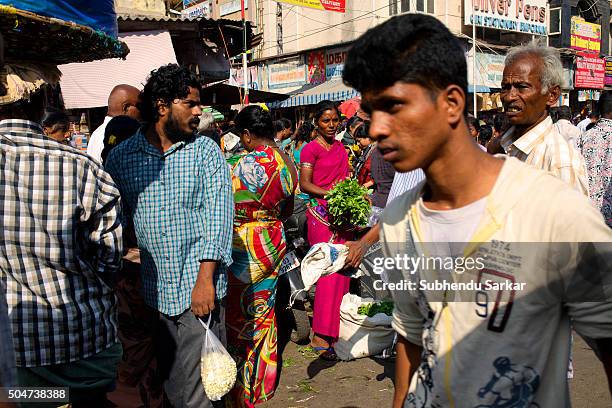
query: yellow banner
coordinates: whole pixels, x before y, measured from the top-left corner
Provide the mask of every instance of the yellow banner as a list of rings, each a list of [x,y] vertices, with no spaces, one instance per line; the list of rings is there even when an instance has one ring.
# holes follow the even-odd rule
[[[344,13],[345,11],[345,0],[274,0],[280,3],[284,3],[298,6],[311,8],[321,10],[334,11]]]

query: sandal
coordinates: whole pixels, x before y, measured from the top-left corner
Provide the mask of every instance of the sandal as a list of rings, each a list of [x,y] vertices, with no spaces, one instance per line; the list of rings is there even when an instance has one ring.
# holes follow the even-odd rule
[[[322,359],[328,361],[337,361],[338,357],[333,347],[331,346],[327,347],[321,346],[317,347],[313,346],[310,346],[319,356]]]

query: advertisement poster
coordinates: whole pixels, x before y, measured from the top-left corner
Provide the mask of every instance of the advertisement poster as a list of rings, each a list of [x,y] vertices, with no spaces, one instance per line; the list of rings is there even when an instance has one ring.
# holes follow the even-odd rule
[[[605,85],[612,85],[612,57],[606,57],[605,60]]]
[[[212,18],[212,1],[208,0],[208,1],[191,2],[192,5],[188,7],[181,11],[181,17],[190,19],[202,17],[208,18]]]
[[[596,53],[600,53],[601,39],[601,25],[587,22],[581,18],[576,16],[572,16],[571,20],[570,39],[571,43],[570,48],[583,51],[588,51]]]
[[[341,78],[343,73],[344,64],[350,47],[344,47],[340,48],[331,49],[326,51],[325,60],[325,73],[327,80],[337,78]]]
[[[325,51],[315,51],[309,53],[307,57],[308,71],[308,84],[320,84],[326,81],[325,63]]]
[[[547,35],[547,0],[520,0],[516,1],[502,0],[464,0],[463,4],[465,25],[473,25],[494,29],[519,32],[534,35]]]
[[[346,0],[276,0],[277,2],[282,3],[322,10],[344,13]]]
[[[600,58],[592,54],[583,53],[579,53],[576,60],[575,85],[574,83],[575,88],[602,89],[604,88],[605,76],[605,62],[603,58]]]
[[[505,55],[483,53],[477,52],[476,55],[476,85],[492,88],[500,88],[502,79],[505,62]],[[467,55],[468,79],[469,85],[474,85],[472,73],[473,66],[472,59],[472,55]]]
[[[269,89],[280,89],[303,85],[306,83],[307,77],[307,67],[304,63],[302,58],[291,62],[287,62],[270,65],[268,67],[268,83]]]

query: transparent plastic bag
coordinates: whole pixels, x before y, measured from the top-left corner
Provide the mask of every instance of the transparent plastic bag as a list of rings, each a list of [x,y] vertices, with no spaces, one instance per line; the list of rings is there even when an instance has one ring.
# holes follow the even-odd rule
[[[236,363],[215,335],[209,328],[211,316],[205,324],[200,318],[199,320],[206,332],[203,342],[201,354],[201,377],[205,392],[208,398],[212,401],[218,401],[232,389],[236,380],[237,372]]]

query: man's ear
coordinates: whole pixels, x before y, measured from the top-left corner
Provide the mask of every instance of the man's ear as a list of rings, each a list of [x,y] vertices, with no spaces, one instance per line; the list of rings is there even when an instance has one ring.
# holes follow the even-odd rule
[[[466,100],[466,95],[460,86],[455,85],[450,85],[440,93],[443,98],[443,105],[446,111],[449,125],[454,127],[463,119]]]
[[[550,107],[555,106],[558,102],[561,91],[560,86],[557,85],[549,89],[548,95],[547,106]]]
[[[156,101],[157,106],[157,110],[160,117],[168,116],[167,115],[170,109],[169,108],[167,104],[162,100],[160,99]]]

